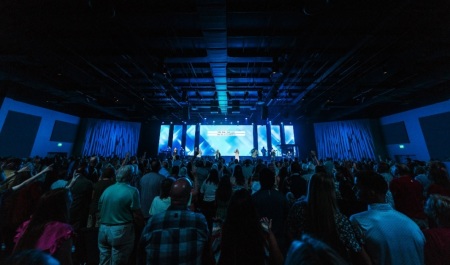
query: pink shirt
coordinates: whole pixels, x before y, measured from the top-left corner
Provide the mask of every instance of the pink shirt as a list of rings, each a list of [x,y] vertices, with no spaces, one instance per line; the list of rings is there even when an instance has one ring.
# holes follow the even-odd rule
[[[74,237],[74,231],[71,225],[64,223],[54,221],[46,224],[45,228],[42,234],[36,243],[35,248],[48,252],[52,255],[55,253],[64,241]],[[16,244],[23,235],[27,228],[29,224],[30,220],[23,223],[18,229],[14,241]]]

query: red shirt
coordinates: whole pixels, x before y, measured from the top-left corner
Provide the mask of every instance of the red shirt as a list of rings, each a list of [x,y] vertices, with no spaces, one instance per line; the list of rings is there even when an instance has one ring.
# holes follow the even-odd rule
[[[423,231],[426,241],[424,249],[425,259],[425,265],[446,265],[450,264],[450,228],[434,228],[432,229],[428,229]]]
[[[430,185],[428,189],[428,195],[433,194],[437,194],[450,197],[450,189],[446,187],[439,185],[433,183],[433,184]]]
[[[392,179],[389,187],[394,199],[395,207],[396,210],[401,212],[411,218],[420,219],[424,220],[428,218],[424,212],[424,204],[423,187],[419,182],[407,175]]]

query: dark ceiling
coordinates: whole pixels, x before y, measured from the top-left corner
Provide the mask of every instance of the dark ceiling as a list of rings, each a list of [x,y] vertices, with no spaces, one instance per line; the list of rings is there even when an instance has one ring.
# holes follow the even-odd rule
[[[204,119],[242,121],[246,118],[251,122],[272,121],[324,121],[363,118],[374,118],[450,99],[450,1],[360,0],[227,0],[167,0],[163,1],[125,0],[44,0],[40,1],[18,0],[2,0],[0,6],[0,95],[83,117],[125,120],[142,122],[152,120],[180,122],[189,120],[195,122]]]

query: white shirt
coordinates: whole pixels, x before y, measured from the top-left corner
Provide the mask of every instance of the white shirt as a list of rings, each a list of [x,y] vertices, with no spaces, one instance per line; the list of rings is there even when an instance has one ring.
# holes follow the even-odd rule
[[[385,203],[383,204],[370,204],[367,211],[355,214],[350,217],[350,221],[360,229],[366,242],[365,247],[367,252],[372,260],[373,264],[380,265],[401,265],[405,264],[412,265],[424,265],[424,251],[425,237],[415,222],[405,215],[395,210],[389,204]]]
[[[169,197],[162,199],[161,200],[160,196],[156,196],[153,201],[149,211],[150,216],[158,214],[158,213],[165,212],[170,205],[171,203],[171,198]]]

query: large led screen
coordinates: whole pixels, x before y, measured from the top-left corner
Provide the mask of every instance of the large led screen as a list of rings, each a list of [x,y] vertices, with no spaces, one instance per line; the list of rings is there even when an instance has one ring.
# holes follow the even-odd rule
[[[200,136],[199,147],[204,156],[213,156],[216,149],[218,149],[222,156],[234,156],[235,149],[239,149],[240,155],[243,156],[250,156],[253,148],[254,150],[253,141],[253,125],[201,125],[200,130]]]
[[[194,154],[195,136],[196,129],[196,125],[187,125],[186,138],[186,142],[185,151],[186,155],[193,156]]]
[[[174,150],[174,148],[177,148],[177,150],[180,150],[181,145],[182,141],[183,126],[181,125],[174,125],[173,135],[172,142],[172,150]]]
[[[168,147],[169,147],[168,145],[169,137],[170,125],[161,125],[160,131],[160,135],[158,149],[160,152],[163,151],[167,151]]]
[[[284,127],[285,139],[285,143],[288,144],[295,144],[295,139],[294,130],[292,125],[285,125]]]
[[[294,129],[292,125],[286,125],[284,126],[285,144],[293,144],[297,143],[295,141]],[[297,148],[293,148],[292,150],[294,155],[296,156],[297,154]]]
[[[277,151],[276,155],[279,156],[281,155],[281,141],[280,126],[278,125],[271,125],[271,139],[272,147]]]
[[[257,125],[257,135],[258,139],[257,140],[259,152],[260,155],[263,155],[261,151],[262,147],[263,149],[263,146],[266,151],[266,155],[268,155],[267,136],[267,126],[265,125]]]

